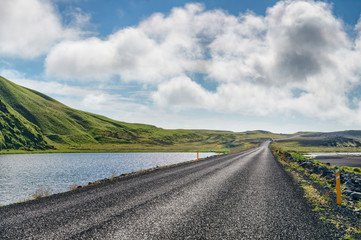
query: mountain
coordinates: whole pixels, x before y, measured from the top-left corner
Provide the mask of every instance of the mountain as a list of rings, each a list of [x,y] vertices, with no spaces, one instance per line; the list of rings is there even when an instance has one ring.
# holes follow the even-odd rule
[[[133,150],[201,150],[209,149],[218,150],[223,148],[246,147],[254,144],[261,139],[267,139],[276,135],[265,131],[254,131],[242,133],[237,133],[225,131],[199,130],[167,130],[150,125],[130,123],[116,121],[100,115],[73,109],[44,94],[18,85],[0,76],[0,149],[49,149],[72,150],[93,150],[110,151]]]
[[[317,133],[305,134],[302,136],[309,137],[339,137],[348,138],[361,139],[361,130],[347,130],[345,131],[328,132],[324,133]]]
[[[302,132],[296,133],[294,137],[290,138],[284,138],[277,141],[284,142],[288,142],[288,147],[301,150],[306,152],[329,151],[360,151],[361,145],[361,130],[345,130],[347,131],[325,132]]]

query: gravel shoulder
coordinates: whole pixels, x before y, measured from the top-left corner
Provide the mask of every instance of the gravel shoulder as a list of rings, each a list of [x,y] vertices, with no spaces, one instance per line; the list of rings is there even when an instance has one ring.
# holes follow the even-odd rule
[[[303,191],[296,184],[292,178],[273,157],[266,143],[257,148],[230,155],[225,155],[182,165],[161,169],[131,177],[116,180],[28,202],[7,206],[0,208],[0,239],[196,239],[336,239],[335,235],[329,230],[328,226],[319,220],[303,196]]]

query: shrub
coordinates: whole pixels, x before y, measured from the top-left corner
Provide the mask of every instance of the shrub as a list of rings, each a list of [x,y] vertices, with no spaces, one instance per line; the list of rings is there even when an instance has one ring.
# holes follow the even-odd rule
[[[112,176],[111,175],[110,180],[114,180],[115,179],[117,174],[116,171],[113,171]]]
[[[45,189],[41,187],[42,188],[37,189],[34,193],[31,194],[31,198],[33,199],[37,199],[48,196],[50,195],[50,191],[47,189]]]
[[[69,188],[69,190],[72,190],[70,191],[78,189],[78,186],[76,184],[72,184]]]

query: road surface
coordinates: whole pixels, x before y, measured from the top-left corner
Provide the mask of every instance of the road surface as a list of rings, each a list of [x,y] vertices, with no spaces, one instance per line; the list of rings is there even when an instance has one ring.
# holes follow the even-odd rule
[[[97,185],[33,201],[0,208],[0,239],[332,239],[331,233],[317,218],[303,197],[300,189],[276,161],[268,148],[268,143],[264,143],[260,147],[236,154],[222,156],[179,166],[163,169],[133,177]]]

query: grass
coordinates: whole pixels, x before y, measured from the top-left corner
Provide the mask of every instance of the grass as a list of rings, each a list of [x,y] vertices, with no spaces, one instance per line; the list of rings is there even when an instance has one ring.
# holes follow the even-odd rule
[[[325,206],[329,203],[330,197],[330,192],[328,191],[321,193],[311,185],[302,185],[302,187],[304,190],[308,198],[316,205]]]
[[[116,171],[113,171],[113,172],[110,178],[109,178],[112,182],[115,178],[116,179],[117,174]]]
[[[42,187],[36,189],[33,193],[29,194],[29,197],[18,201],[15,203],[21,203],[29,201],[38,199],[49,196],[51,195],[51,191]],[[0,207],[6,206],[4,205],[0,205]]]
[[[74,190],[78,189],[78,185],[74,184],[72,184],[69,188],[70,191],[74,191]]]
[[[39,189],[35,190],[35,192],[30,195],[32,200],[33,198],[34,200],[37,199],[51,195],[50,194],[50,190],[42,188],[37,188]]]

